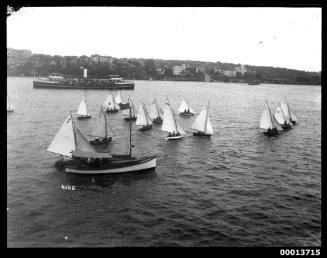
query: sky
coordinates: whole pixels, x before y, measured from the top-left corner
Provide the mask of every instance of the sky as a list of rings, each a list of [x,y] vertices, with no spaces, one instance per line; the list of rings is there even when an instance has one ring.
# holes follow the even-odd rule
[[[228,62],[238,64],[281,67],[309,71],[321,71],[321,29],[321,8],[233,8],[211,7],[194,8],[188,7],[24,7],[7,18],[7,47],[18,49],[28,49],[35,53],[54,55],[65,55],[76,56],[98,54],[121,58],[150,58],[182,60],[191,60],[215,62]]]

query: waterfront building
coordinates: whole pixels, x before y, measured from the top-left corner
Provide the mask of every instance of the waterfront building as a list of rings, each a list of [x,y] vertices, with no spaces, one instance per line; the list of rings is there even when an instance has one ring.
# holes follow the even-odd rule
[[[223,74],[226,76],[231,77],[235,77],[236,75],[236,71],[230,70],[223,70]]]
[[[235,66],[235,71],[238,72],[240,72],[243,76],[246,72],[247,74],[247,70],[245,66],[246,65],[241,65],[236,67]]]

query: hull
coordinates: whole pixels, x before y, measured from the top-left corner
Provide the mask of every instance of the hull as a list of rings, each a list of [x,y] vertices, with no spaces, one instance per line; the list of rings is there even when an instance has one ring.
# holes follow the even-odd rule
[[[106,112],[109,113],[117,113],[119,110],[120,109],[108,110],[107,108]]]
[[[210,137],[211,135],[210,134],[206,134],[202,132],[193,132],[193,135],[196,136],[201,136]]]
[[[77,116],[78,119],[86,119],[91,118],[91,115],[80,115],[82,116]]]
[[[132,118],[127,117],[123,119],[126,121],[134,121],[138,118],[134,117],[130,117]]]
[[[275,136],[279,134],[277,130],[275,131],[267,132],[269,131],[263,132],[264,135],[269,136]]]
[[[87,84],[77,84],[73,85],[56,82],[47,81],[35,80],[37,81],[33,81],[33,88],[37,88],[56,89],[95,89],[116,90],[120,89],[129,90],[134,90],[134,83],[116,83],[101,85],[97,83]]]
[[[14,109],[7,109],[7,112],[14,112]]]
[[[126,165],[122,162],[115,167],[99,168],[93,168],[79,169],[75,166],[68,165],[64,167],[65,172],[69,173],[84,174],[107,174],[124,173],[142,171],[143,171],[156,168],[156,158],[154,157],[147,157],[149,158],[137,159],[136,161],[132,162],[126,162]],[[131,163],[133,164],[128,164]]]
[[[148,126],[145,126],[139,129],[139,131],[148,131],[152,129],[152,125]]]
[[[294,125],[296,125],[296,121],[292,121],[290,122]]]
[[[169,136],[164,139],[166,140],[178,140],[183,138],[183,136],[179,135],[181,136],[173,136],[169,137]]]
[[[183,117],[187,117],[194,116],[194,114],[192,113],[180,113],[179,116]]]
[[[152,121],[154,124],[161,124],[164,122],[162,121],[164,120],[160,119],[157,118]]]
[[[281,129],[286,130],[290,130],[291,129],[291,125],[287,124],[287,125],[284,124],[280,126],[283,128]]]
[[[112,137],[108,137],[103,139],[98,140],[94,140],[90,141],[90,144],[93,145],[108,145],[111,141],[112,143]]]

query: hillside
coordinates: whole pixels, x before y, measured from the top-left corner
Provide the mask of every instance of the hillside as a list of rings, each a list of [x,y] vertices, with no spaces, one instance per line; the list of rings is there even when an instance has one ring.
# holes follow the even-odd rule
[[[206,62],[186,60],[172,60],[133,58],[116,58],[109,56],[91,55],[93,56],[66,56],[38,54],[34,54],[28,50],[19,50],[7,48],[7,76],[34,76],[35,74],[41,76],[47,76],[51,73],[60,73],[72,76],[82,76],[82,71],[81,67],[87,67],[89,78],[108,78],[108,75],[119,75],[126,79],[161,80],[208,81],[239,82],[247,82],[255,79],[263,83],[294,84],[321,85],[321,73],[301,71],[292,69],[258,66],[245,65],[219,62]]]

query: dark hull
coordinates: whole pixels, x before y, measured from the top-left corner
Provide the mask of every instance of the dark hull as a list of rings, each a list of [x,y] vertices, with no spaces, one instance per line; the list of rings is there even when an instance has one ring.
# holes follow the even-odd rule
[[[294,125],[296,125],[296,121],[292,121],[290,122]]]
[[[201,136],[210,137],[211,135],[203,133],[204,132],[193,132],[193,135],[196,136]]]
[[[145,126],[139,129],[139,131],[148,131],[152,129],[152,125],[148,126]]]
[[[106,113],[116,113],[120,110],[118,109],[114,109],[116,110],[106,110]]]
[[[127,117],[123,119],[126,121],[131,121],[129,120],[134,121],[138,118],[134,117],[130,117],[132,118]]]
[[[112,143],[112,137],[108,137],[100,140],[94,140],[90,141],[90,144],[93,145],[106,145],[110,143],[111,141]]]
[[[282,129],[286,131],[286,130],[290,130],[291,129],[291,125],[283,125],[285,124],[281,125]]]
[[[72,85],[66,84],[49,82],[45,81],[33,81],[33,87],[36,88],[58,89],[96,89],[115,90],[121,89],[126,90],[134,90],[134,83],[117,84],[100,85],[96,83],[90,84],[84,84],[86,85],[80,84]]]
[[[152,121],[154,124],[161,124],[164,122],[162,121],[164,120],[160,119],[157,118]]]
[[[91,115],[87,115],[89,116],[77,116],[78,119],[83,119],[81,120],[91,118]]]
[[[269,131],[263,132],[264,135],[269,136],[275,136],[279,134],[277,130],[275,131],[267,132]]]

